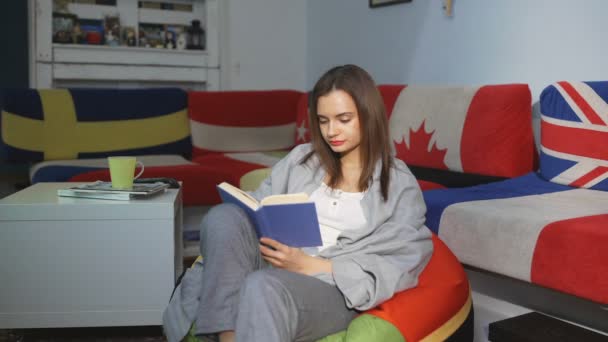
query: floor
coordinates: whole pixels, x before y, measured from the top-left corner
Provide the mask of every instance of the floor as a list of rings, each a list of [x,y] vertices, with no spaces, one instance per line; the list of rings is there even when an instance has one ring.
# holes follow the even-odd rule
[[[166,341],[162,333],[161,327],[113,327],[111,328],[84,328],[62,329],[38,329],[16,330],[0,330],[0,342],[78,342],[153,342],[162,342]]]

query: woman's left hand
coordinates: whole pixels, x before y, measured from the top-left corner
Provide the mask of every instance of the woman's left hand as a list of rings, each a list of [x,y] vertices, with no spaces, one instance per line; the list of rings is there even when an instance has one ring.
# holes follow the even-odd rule
[[[263,258],[268,262],[275,267],[307,275],[311,275],[324,272],[328,273],[332,273],[331,263],[329,260],[308,255],[298,248],[288,246],[272,239],[264,237],[260,239],[260,250]]]

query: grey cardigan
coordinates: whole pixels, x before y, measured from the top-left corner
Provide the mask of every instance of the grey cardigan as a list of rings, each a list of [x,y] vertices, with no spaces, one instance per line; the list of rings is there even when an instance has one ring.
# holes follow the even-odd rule
[[[365,229],[345,232],[340,235],[336,245],[323,250],[319,255],[332,261],[333,274],[322,273],[315,276],[320,279],[336,285],[343,294],[348,307],[360,310],[370,309],[388,299],[396,292],[416,286],[419,274],[424,268],[431,256],[433,248],[430,230],[424,226],[426,208],[418,185],[414,177],[403,162],[396,160],[390,174],[390,185],[388,195],[388,201],[384,202],[381,195],[379,178],[380,164],[376,165],[372,183],[362,199],[362,206],[368,225]],[[312,149],[309,144],[296,146],[289,154],[273,167],[271,174],[252,195],[258,199],[274,194],[305,192],[309,195],[320,186],[326,174],[314,156],[303,165],[299,162]],[[188,269],[163,314],[163,325],[166,336],[170,342],[179,341],[186,335],[192,323],[196,319],[203,266],[203,262],[197,262],[192,268]]]
[[[348,307],[360,310],[366,310],[372,308],[393,296],[395,292],[417,286],[418,276],[428,262],[433,250],[430,230],[424,225],[426,209],[419,186],[415,178],[403,162],[395,158],[394,165],[390,172],[390,183],[387,202],[382,199],[379,179],[381,167],[380,161],[376,165],[372,183],[365,193],[361,203],[368,226],[364,229],[343,232],[338,238],[337,244],[322,251],[319,255],[332,261],[333,274],[316,274],[317,278],[337,286],[344,296]],[[305,164],[301,164],[301,160],[312,148],[310,144],[304,144],[296,147],[284,158],[273,167],[271,174],[252,195],[259,200],[268,195],[301,192],[310,194],[320,186],[325,176],[325,172],[316,156],[311,157]]]

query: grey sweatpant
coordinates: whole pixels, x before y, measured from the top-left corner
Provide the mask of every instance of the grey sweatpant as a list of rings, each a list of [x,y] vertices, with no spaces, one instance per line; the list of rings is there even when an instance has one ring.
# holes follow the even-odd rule
[[[316,278],[284,270],[269,267],[260,255],[258,238],[245,213],[235,205],[221,204],[211,209],[202,221],[201,230],[201,254],[204,258],[201,296],[195,325],[197,329],[196,334],[205,334],[231,330],[236,331],[236,340],[249,342],[262,341],[267,342],[312,341],[345,329],[357,313],[346,307],[344,298],[336,287]]]

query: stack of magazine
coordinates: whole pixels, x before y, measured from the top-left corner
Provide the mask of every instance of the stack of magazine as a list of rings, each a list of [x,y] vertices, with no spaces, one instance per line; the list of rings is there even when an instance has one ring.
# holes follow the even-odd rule
[[[150,183],[142,183],[134,184],[132,188],[128,189],[117,189],[112,187],[111,182],[96,181],[92,183],[83,184],[63,189],[58,189],[57,194],[62,197],[73,197],[99,199],[118,200],[128,200],[136,198],[146,198],[156,194],[164,192],[170,185],[162,182]]]

